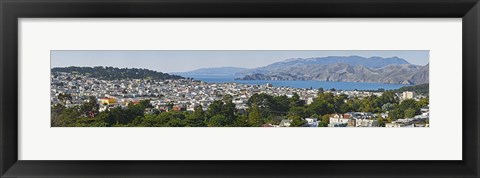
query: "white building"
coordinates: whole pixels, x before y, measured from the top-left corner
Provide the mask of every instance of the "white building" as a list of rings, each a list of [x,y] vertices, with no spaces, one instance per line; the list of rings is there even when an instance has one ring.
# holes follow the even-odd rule
[[[378,126],[378,122],[376,120],[368,119],[356,119],[355,121],[356,127],[376,127]]]
[[[331,127],[336,127],[345,125],[345,127],[348,123],[350,119],[350,115],[346,114],[334,114],[329,118],[329,122],[328,126]]]
[[[386,127],[390,128],[395,127],[404,127],[404,124],[398,123],[386,123],[385,126]]]
[[[402,99],[404,100],[409,99],[413,99],[415,94],[414,92],[410,91],[406,91],[402,93]]]

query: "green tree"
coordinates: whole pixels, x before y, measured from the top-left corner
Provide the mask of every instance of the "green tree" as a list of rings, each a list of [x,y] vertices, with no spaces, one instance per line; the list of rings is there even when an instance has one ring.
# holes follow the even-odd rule
[[[208,118],[210,118],[216,115],[221,114],[222,114],[223,102],[221,100],[217,100],[215,101],[209,105],[208,110],[207,108],[207,113],[206,113]]]
[[[300,118],[293,118],[291,123],[291,127],[300,127],[304,126],[307,122],[304,120]]]
[[[399,101],[397,96],[396,95],[393,91],[385,91],[380,97],[380,99],[383,105],[384,104],[388,103],[395,104],[399,102],[397,101]]]
[[[429,104],[429,97],[425,97],[427,98],[421,98],[417,103],[418,107],[420,108],[427,107]]]
[[[78,106],[74,106],[76,107],[66,108],[64,109],[60,115],[60,120],[62,128],[63,127],[72,127],[76,126],[75,124],[77,119],[80,118],[81,113],[80,113],[79,109],[80,110]]]
[[[298,118],[305,118],[311,115],[310,113],[309,115],[304,107],[293,107],[288,111],[287,116],[289,119]]]
[[[341,113],[345,113],[349,111],[349,108],[345,101],[348,99],[348,96],[344,94],[341,94],[337,96],[334,96],[333,100],[334,104],[334,112]]]
[[[250,108],[251,107],[254,105],[258,106],[258,107],[264,111],[268,112],[272,110],[273,107],[274,109],[275,103],[273,96],[263,93],[260,94],[255,94],[251,96],[247,102],[247,104]]]
[[[160,115],[150,114],[148,114],[142,117],[136,117],[132,123],[136,125],[134,126],[152,127],[159,127],[164,126],[164,124],[160,119]]]
[[[248,127],[250,126],[249,122],[249,118],[247,114],[242,114],[238,115],[235,121],[233,126],[238,127]]]
[[[404,118],[404,110],[402,110],[398,108],[397,108],[393,110],[388,113],[390,120],[391,121],[395,121],[395,120]]]
[[[322,115],[327,114],[331,114],[335,112],[335,102],[334,97],[332,93],[323,93],[325,94],[321,94],[316,98],[314,100],[311,104],[306,107],[307,111],[308,114],[309,112],[309,115],[316,114]]]
[[[67,109],[61,104],[53,104],[51,108],[51,127],[59,127],[64,126],[64,124],[61,116],[63,112],[64,109]]]
[[[371,112],[375,113],[376,112],[380,112],[381,110],[381,105],[382,107],[381,101],[379,98],[374,95],[371,95],[371,96],[364,98],[361,102],[361,106],[360,110],[363,112]]]
[[[205,113],[201,105],[199,105],[194,108],[194,112],[186,117],[186,125],[190,127],[200,127],[205,126],[204,121],[205,123]]]
[[[165,127],[183,127],[186,125],[184,119],[185,119],[185,115],[181,112],[164,112],[159,115],[158,114],[158,119],[159,123]]]
[[[260,126],[264,123],[262,121],[262,117],[260,109],[255,103],[250,109],[248,117],[248,122],[250,126]]]
[[[97,103],[97,98],[93,96],[91,96],[88,98],[88,102],[83,103],[80,107],[80,112],[81,112],[83,117],[87,117],[94,116],[97,114],[98,114],[99,106]]]
[[[377,118],[377,122],[379,127],[385,127],[385,119],[380,115],[382,114],[378,114]]]
[[[217,126],[221,126],[219,124],[225,124],[223,126],[233,125],[235,121],[236,117],[235,114],[236,110],[235,105],[230,98],[229,95],[225,95],[227,96],[222,99],[224,100],[217,100],[212,103],[207,110],[207,118],[205,123],[208,125],[212,125],[212,123],[216,123],[213,125]],[[215,121],[211,121],[215,115],[217,117],[214,119],[220,119],[219,115],[225,116],[224,117],[222,121],[222,122]]]
[[[230,102],[224,104],[222,108],[222,115],[225,116],[225,123],[224,121],[225,126],[230,125],[232,125],[235,121],[235,113],[236,111],[235,104],[230,101]]]
[[[298,96],[298,93],[293,93],[292,97],[290,99],[290,107],[300,107],[305,105],[305,103],[302,99],[301,101],[299,94]]]
[[[356,112],[361,111],[362,106],[361,101],[358,97],[356,97],[352,99],[347,102],[348,108],[349,106],[350,111],[354,111]]]
[[[208,125],[210,127],[223,127],[227,126],[229,121],[228,120],[224,115],[216,115],[209,119],[207,126]]]
[[[289,98],[285,95],[281,95],[283,96],[277,96],[273,98],[274,105],[273,106],[272,111],[276,113],[280,113],[280,114],[288,112],[290,106],[290,102]],[[301,103],[296,103],[299,104]]]
[[[144,109],[149,108],[153,108],[153,107],[150,102],[150,100],[141,100],[138,105],[140,106],[140,108]]]
[[[407,100],[403,100],[398,106],[398,108],[402,109],[403,110],[409,109],[410,108],[415,109],[419,108],[415,100],[413,99],[405,99]]]
[[[404,113],[404,117],[407,118],[412,118],[416,115],[416,111],[414,109],[410,108],[409,108],[405,110]]]
[[[322,115],[321,118],[321,120],[319,124],[320,127],[327,127],[329,123],[330,117],[330,115]]]

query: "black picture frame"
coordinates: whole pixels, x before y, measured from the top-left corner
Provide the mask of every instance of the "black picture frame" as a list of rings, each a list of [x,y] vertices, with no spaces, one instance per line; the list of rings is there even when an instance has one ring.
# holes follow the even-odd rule
[[[479,177],[479,146],[480,142],[479,127],[479,62],[480,6],[477,0],[275,0],[229,0],[225,1],[213,0],[144,0],[140,1],[130,0],[107,1],[81,0],[0,0],[1,24],[0,97],[1,104],[0,111],[0,142],[0,169],[1,177],[168,177]],[[18,160],[18,82],[18,18],[41,18],[39,17],[60,18],[113,18],[194,17],[229,18],[248,17],[267,17],[271,18],[286,17],[329,18],[333,17],[374,18],[463,18],[462,33],[463,57],[462,61],[463,91],[463,129],[462,133],[463,153],[463,160],[459,161],[296,161],[96,161],[26,161]]]

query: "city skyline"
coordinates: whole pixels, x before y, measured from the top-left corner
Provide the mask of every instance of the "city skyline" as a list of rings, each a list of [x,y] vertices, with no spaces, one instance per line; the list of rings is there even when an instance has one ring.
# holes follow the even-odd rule
[[[392,57],[396,56],[416,65],[426,65],[429,61],[429,50],[313,50],[307,50],[303,51],[295,50],[203,50],[199,51],[191,50],[172,50],[138,51],[120,50],[114,51],[102,50],[98,51],[88,50],[71,51],[65,50],[53,50],[51,53],[51,68],[59,67],[78,66],[84,67],[103,66],[107,66],[123,68],[141,68],[153,70],[161,72],[183,72],[190,71],[202,68],[229,67],[254,68],[268,65],[272,63],[281,61],[292,58],[304,58],[334,56],[353,56],[353,55],[365,57]]]

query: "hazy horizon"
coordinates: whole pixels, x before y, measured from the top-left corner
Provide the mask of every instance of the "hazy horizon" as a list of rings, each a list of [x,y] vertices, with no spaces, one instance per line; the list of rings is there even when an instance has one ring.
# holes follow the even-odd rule
[[[170,73],[191,71],[203,68],[230,67],[245,68],[254,68],[263,66],[293,58],[308,58],[334,56],[359,56],[367,58],[372,57],[380,57],[387,58],[395,56],[404,59],[410,63],[416,65],[425,65],[429,63],[429,50],[367,50],[314,50],[303,51],[293,50],[205,50],[197,51],[193,50],[139,51],[75,51],[51,50],[51,68],[75,66],[82,67],[92,67],[96,66],[124,68],[138,68],[154,70],[160,72]]]

